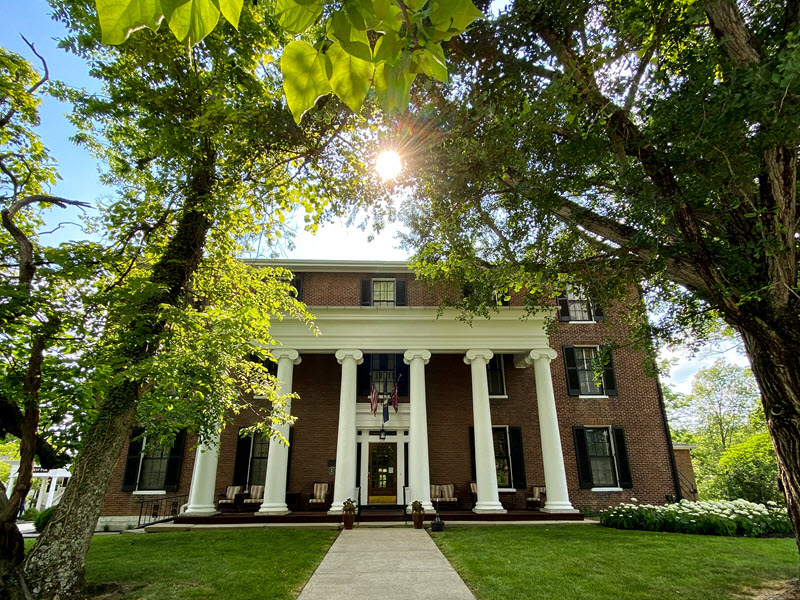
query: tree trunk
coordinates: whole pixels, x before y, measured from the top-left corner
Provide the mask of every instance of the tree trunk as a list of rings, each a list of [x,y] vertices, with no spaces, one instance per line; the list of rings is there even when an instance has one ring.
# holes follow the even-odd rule
[[[83,597],[85,582],[85,560],[117,461],[134,421],[139,399],[146,389],[146,382],[141,380],[126,380],[110,389],[103,399],[95,421],[92,425],[75,463],[74,471],[60,503],[49,524],[26,559],[24,566],[29,585],[36,596],[45,599],[57,597],[61,600]],[[215,153],[208,147],[205,160],[200,164],[190,182],[184,209],[175,232],[158,263],[154,266],[150,280],[159,285],[160,293],[142,298],[141,306],[133,312],[138,315],[119,344],[127,365],[136,364],[154,355],[158,348],[158,339],[167,324],[158,318],[159,306],[166,304],[176,305],[184,296],[186,287],[200,262],[211,222],[204,207],[213,189]]]
[[[763,407],[776,454],[780,475],[783,484],[789,516],[795,532],[800,532],[800,395],[800,346],[795,339],[789,339],[797,329],[793,328],[791,333],[779,341],[766,339],[743,330],[742,334],[753,372],[761,390]],[[800,552],[800,536],[796,536],[796,541]]]

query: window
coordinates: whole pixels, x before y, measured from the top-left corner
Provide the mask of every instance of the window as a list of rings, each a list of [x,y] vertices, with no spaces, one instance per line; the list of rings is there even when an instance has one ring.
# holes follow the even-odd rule
[[[165,448],[155,443],[155,439],[148,440],[142,428],[134,428],[131,433],[123,479],[122,491],[177,491],[179,483],[185,443],[186,432],[182,431],[177,434],[171,447]]]
[[[406,285],[407,283],[405,279],[383,278],[375,278],[361,280],[361,306],[373,306],[387,308],[392,308],[396,306],[405,306],[407,303]]]
[[[602,378],[598,379],[595,370],[595,363],[601,359],[601,347],[595,346],[564,346],[562,348],[565,364],[568,392],[572,396],[598,396],[602,395],[617,396],[617,388],[613,360],[610,353],[604,357],[605,361]]]
[[[396,380],[398,384],[398,396],[405,397],[409,395],[410,367],[404,363],[403,354],[364,354],[362,363],[357,368],[357,396],[361,398],[368,397],[370,393],[370,385],[374,383],[379,394],[390,394]]]
[[[262,433],[258,432],[250,436],[238,437],[234,468],[234,478],[233,485],[238,485],[248,488],[252,485],[265,485],[270,438]]]
[[[504,358],[502,354],[497,354],[487,363],[487,373],[489,393],[490,396],[506,396],[506,391],[504,373]]]
[[[526,473],[522,440],[521,426],[498,426],[492,428],[493,444],[496,472],[498,487],[503,488],[526,489]],[[469,436],[472,464],[472,479],[476,480],[475,457],[474,428],[469,427]]]
[[[389,394],[393,389],[396,378],[396,373],[397,355],[391,354],[370,354],[371,367],[370,374],[371,381],[375,386],[379,394]]]
[[[559,315],[559,321],[588,322],[603,321],[605,318],[604,312],[596,300],[587,297],[578,289],[572,288],[558,297]]]
[[[620,427],[573,427],[576,454],[579,478],[581,488],[633,488],[624,430]]]

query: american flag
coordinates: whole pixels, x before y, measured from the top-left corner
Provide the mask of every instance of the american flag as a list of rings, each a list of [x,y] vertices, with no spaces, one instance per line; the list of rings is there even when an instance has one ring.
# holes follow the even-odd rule
[[[391,393],[390,398],[393,407],[396,413],[398,412],[398,385],[401,375],[395,382],[394,387]]]
[[[378,393],[373,381],[370,388],[370,406],[374,416],[377,414],[378,404]]]

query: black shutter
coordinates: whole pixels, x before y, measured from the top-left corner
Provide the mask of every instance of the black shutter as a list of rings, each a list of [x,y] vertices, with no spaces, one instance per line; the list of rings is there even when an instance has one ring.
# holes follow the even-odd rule
[[[363,354],[363,362],[357,366],[357,396],[361,397],[368,396],[370,392],[371,364],[371,354]]]
[[[605,315],[604,310],[602,306],[596,298],[591,298],[591,307],[594,321],[605,321]]]
[[[361,442],[357,442],[356,459],[356,480],[355,487],[360,489],[361,483]],[[359,499],[360,501],[360,494]]]
[[[372,306],[372,279],[361,279],[361,306]]]
[[[566,293],[559,296],[558,295],[559,318],[560,321],[571,321],[568,299]]]
[[[234,466],[232,485],[247,487],[248,471],[251,453],[252,441],[252,437],[242,437],[240,434],[237,439],[237,443]]]
[[[184,453],[186,437],[186,431],[182,430],[177,433],[172,448],[170,449],[165,476],[164,486],[164,490],[168,492],[173,492],[177,491],[180,483],[180,476]]]
[[[613,358],[610,352],[608,352],[607,361],[604,367],[604,378],[603,382],[605,395],[612,396],[618,396],[617,386],[614,367]],[[603,347],[601,347],[602,352]]]
[[[475,447],[474,430],[474,426],[469,426],[469,439],[471,459],[471,480],[476,482],[476,470]]]
[[[296,300],[303,302],[303,285],[304,281],[302,276],[296,275],[292,278],[291,284],[296,290]]]
[[[527,487],[521,427],[511,426],[509,430],[510,459],[513,479],[512,486],[517,489],[526,489]]]
[[[144,432],[143,428],[135,427],[131,432],[126,460],[126,464],[123,479],[122,491],[135,491],[138,483],[139,468],[143,444],[141,439],[134,439],[140,436]]]
[[[288,448],[287,462],[286,485],[286,490],[288,493],[289,487],[290,475],[292,455],[293,445],[293,436],[294,428],[290,427],[289,431],[288,440],[287,440],[289,445]]]
[[[407,306],[407,283],[405,279],[397,279],[395,282],[395,306]]]
[[[573,426],[573,432],[578,471],[580,489],[588,489],[593,487],[591,468],[591,464],[589,459],[588,450],[586,439],[586,432],[584,427]]]
[[[396,375],[400,377],[398,385],[398,396],[409,396],[410,390],[410,365],[405,364],[403,354],[397,354],[395,359],[396,369]]]
[[[633,485],[624,431],[623,427],[613,427],[612,429],[614,440],[619,486],[623,488],[632,488]]]
[[[564,359],[567,383],[568,393],[571,396],[575,396],[580,395],[581,391],[574,346],[562,346],[562,351]]]

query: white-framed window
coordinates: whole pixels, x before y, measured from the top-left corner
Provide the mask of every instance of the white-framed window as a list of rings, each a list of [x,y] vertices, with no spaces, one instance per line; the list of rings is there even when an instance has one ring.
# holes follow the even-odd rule
[[[589,323],[605,320],[604,312],[595,300],[589,297],[579,287],[571,287],[558,298],[559,314],[559,320],[563,322],[574,322]]]
[[[502,354],[495,354],[491,360],[487,364],[487,375],[489,394],[490,397],[506,397],[507,395],[504,371],[504,358]]]
[[[617,390],[616,378],[612,356],[606,356],[602,376],[598,376],[595,366],[600,358],[601,346],[562,346],[569,396],[617,396]]]
[[[389,308],[393,308],[396,302],[395,293],[395,279],[372,279],[372,305],[378,307]]]
[[[498,488],[513,488],[513,477],[511,455],[511,450],[509,440],[508,426],[493,426],[492,430],[496,470],[497,482]]]
[[[370,354],[371,365],[370,376],[371,382],[375,385],[376,389],[379,394],[389,394],[393,389],[397,375],[397,355],[393,354]]]
[[[580,487],[600,491],[607,491],[616,489],[632,487],[632,481],[624,429],[620,427],[606,426],[578,426],[573,428]]]
[[[143,430],[139,428],[133,428],[129,442],[125,469],[123,477],[123,491],[140,492],[153,491],[151,492],[176,491],[179,484],[186,434],[185,430],[178,432],[172,445],[165,448],[146,436],[142,436]]]
[[[263,485],[266,480],[266,476],[270,438],[257,431],[252,437],[250,457],[248,468],[247,486],[248,490],[251,485]]]
[[[378,278],[361,279],[361,306],[372,306],[382,308],[393,308],[397,306],[407,306],[407,281],[401,278],[377,277]]]

